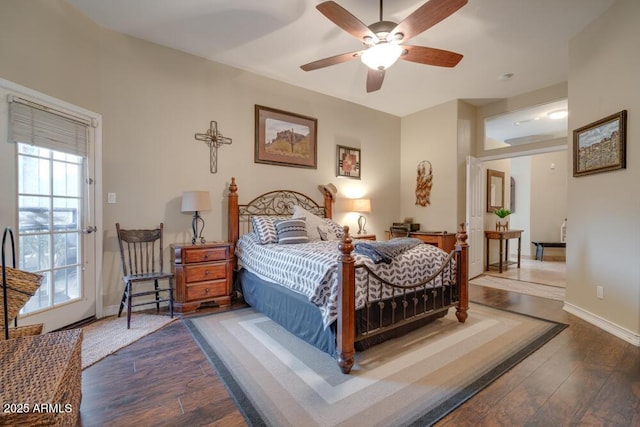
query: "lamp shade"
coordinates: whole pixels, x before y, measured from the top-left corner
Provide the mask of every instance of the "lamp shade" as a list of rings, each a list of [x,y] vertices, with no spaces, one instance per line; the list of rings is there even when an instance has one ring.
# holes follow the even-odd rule
[[[351,210],[354,212],[367,213],[371,212],[371,204],[370,199],[354,199],[352,202],[352,206]]]
[[[181,208],[182,212],[187,212],[206,211],[210,210],[210,197],[208,191],[184,191],[182,197],[182,204]]]

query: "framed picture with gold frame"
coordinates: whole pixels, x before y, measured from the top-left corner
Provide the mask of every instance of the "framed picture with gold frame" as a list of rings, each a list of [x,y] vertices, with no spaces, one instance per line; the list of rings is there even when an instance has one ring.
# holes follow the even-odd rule
[[[626,110],[624,110],[573,131],[573,177],[626,168]]]
[[[345,177],[359,179],[361,178],[361,149],[337,145],[336,156],[336,177]]]

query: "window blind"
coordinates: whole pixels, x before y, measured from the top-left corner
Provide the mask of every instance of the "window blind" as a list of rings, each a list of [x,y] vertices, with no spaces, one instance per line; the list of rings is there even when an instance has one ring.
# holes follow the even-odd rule
[[[10,113],[9,136],[11,141],[24,143],[80,156],[86,157],[88,153],[89,123],[85,123],[80,119],[75,119],[51,109],[15,97],[10,100]]]

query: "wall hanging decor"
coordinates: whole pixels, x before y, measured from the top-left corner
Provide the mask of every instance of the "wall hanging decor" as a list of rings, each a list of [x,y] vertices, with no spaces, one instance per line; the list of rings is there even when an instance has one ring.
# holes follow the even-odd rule
[[[317,119],[266,107],[255,104],[255,153],[254,162],[285,166],[317,169]]]
[[[345,177],[359,179],[361,178],[361,149],[337,145],[336,156],[336,176],[341,177]]]
[[[417,168],[416,191],[415,189],[416,199],[415,204],[424,207],[430,204],[430,194],[433,183],[432,166],[430,162],[425,159],[418,164]]]
[[[573,131],[573,147],[574,151],[573,162],[573,176],[576,177],[584,175],[626,168],[626,115],[628,111],[624,110]]]
[[[195,133],[195,140],[203,141],[210,147],[210,173],[217,173],[217,149],[223,144],[231,144],[233,139],[224,136],[219,132],[216,121],[210,121],[210,128],[204,133]]]

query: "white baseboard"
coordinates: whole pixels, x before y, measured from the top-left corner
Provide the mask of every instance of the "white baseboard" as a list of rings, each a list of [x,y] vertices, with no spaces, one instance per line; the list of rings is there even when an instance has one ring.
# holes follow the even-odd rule
[[[563,308],[566,311],[607,332],[636,346],[640,346],[640,334],[635,333],[625,328],[611,322],[601,317],[569,303],[565,302]]]

